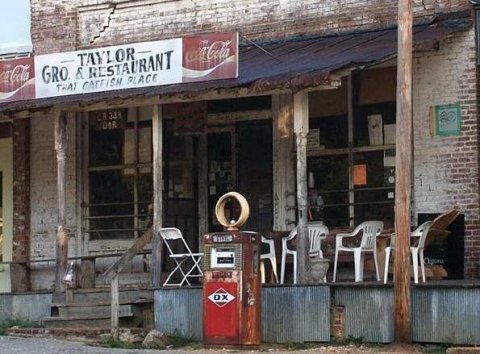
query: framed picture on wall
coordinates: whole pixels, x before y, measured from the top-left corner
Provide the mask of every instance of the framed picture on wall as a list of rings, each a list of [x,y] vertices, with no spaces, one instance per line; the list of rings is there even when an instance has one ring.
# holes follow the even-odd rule
[[[461,116],[461,109],[460,104],[456,103],[452,104],[439,105],[435,106],[432,111],[433,115],[433,131],[434,135],[439,136],[453,136],[460,135],[462,123]]]

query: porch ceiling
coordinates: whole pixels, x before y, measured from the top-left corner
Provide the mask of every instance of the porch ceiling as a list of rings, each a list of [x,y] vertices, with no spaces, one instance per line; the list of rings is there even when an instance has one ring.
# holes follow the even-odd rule
[[[195,95],[221,89],[236,88],[247,88],[249,92],[259,94],[277,89],[297,91],[330,83],[332,76],[342,71],[382,62],[396,56],[397,49],[397,28],[389,28],[372,31],[316,37],[288,39],[280,41],[243,45],[239,48],[239,77],[235,79],[160,86],[77,95],[8,103],[0,105],[0,112],[40,108],[56,105],[80,103],[86,104],[109,99],[163,96],[169,96],[177,94],[187,94],[194,99]],[[454,33],[472,26],[471,15],[467,12],[449,14],[447,18],[438,18],[430,22],[414,26],[414,50],[431,49],[434,44]]]

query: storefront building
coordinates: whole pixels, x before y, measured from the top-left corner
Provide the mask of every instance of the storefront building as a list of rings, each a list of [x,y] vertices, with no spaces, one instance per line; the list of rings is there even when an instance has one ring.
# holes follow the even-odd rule
[[[111,46],[148,46],[150,42],[207,33],[239,33],[238,78],[109,89],[116,75],[101,83],[102,73],[92,74],[106,89],[93,93],[76,93],[66,84],[49,97],[0,103],[0,146],[2,157],[0,168],[2,185],[3,249],[4,261],[12,263],[8,274],[20,274],[5,291],[50,289],[54,282],[53,262],[29,262],[56,258],[60,189],[65,189],[65,226],[68,231],[68,252],[71,257],[123,252],[152,225],[155,209],[160,211],[161,225],[179,227],[193,249],[201,248],[201,235],[220,229],[213,212],[216,201],[226,191],[234,190],[243,194],[250,202],[251,214],[247,228],[265,233],[290,230],[297,224],[298,188],[303,182],[308,184],[308,219],[323,221],[332,230],[351,227],[369,219],[379,219],[393,229],[394,215],[396,92],[396,1],[336,3],[329,1],[271,1],[254,4],[227,2],[212,5],[210,1],[52,1],[31,1],[33,55],[59,57],[62,53],[95,50],[102,54]],[[461,239],[455,243],[457,261],[450,271],[458,278],[475,278],[480,260],[478,80],[473,9],[468,1],[414,1],[413,132],[414,145],[412,222],[456,208],[462,215]],[[307,142],[305,159],[308,167],[305,181],[298,181],[299,141]],[[58,177],[59,151],[64,153],[65,184],[59,188]],[[76,54],[85,65],[113,58]],[[65,121],[66,146],[58,146],[58,122]],[[62,81],[62,72],[50,72],[44,79]],[[156,70],[168,60],[167,56],[149,64]],[[121,54],[126,61],[130,52],[126,48]]]

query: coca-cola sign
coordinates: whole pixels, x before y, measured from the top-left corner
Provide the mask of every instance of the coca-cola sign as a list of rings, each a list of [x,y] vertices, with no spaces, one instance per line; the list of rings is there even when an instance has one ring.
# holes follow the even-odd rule
[[[10,60],[0,61],[0,102],[5,102],[22,100],[35,99],[34,59],[31,56],[26,58],[21,58]]]
[[[183,82],[199,81],[235,78],[238,76],[238,33],[220,33],[201,36],[184,37],[183,42]]]
[[[0,62],[0,102],[45,98],[144,87],[178,84],[186,82],[236,78],[238,74],[238,33],[216,33],[188,37],[130,44],[43,55]]]

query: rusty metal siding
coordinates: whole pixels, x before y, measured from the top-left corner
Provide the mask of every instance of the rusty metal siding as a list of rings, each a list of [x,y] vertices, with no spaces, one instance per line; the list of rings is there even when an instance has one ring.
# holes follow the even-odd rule
[[[394,301],[393,290],[391,287],[379,286],[373,286],[363,287],[358,286],[354,287],[336,287],[331,290],[334,291],[334,305],[342,305],[345,309],[345,333],[346,337],[362,338],[365,342],[371,342],[388,343],[394,341],[394,320],[393,315]]]
[[[345,335],[362,339],[368,342],[392,342],[394,338],[394,296],[392,287],[379,285],[358,286],[263,286],[262,291],[262,341],[276,343],[311,341],[326,342],[330,341],[330,302],[332,297],[333,305],[345,306]],[[412,287],[412,339],[416,342],[430,342],[464,344],[473,344],[480,343],[480,286],[440,286],[428,284]],[[201,340],[203,335],[203,303],[202,288],[169,288],[155,290],[155,329],[169,333],[177,333],[196,340]]]
[[[454,288],[430,287],[415,287],[412,292],[412,328],[413,340],[417,342],[430,342],[464,344],[476,344],[480,343],[480,287],[471,287],[473,288],[463,287]]]
[[[155,329],[166,333],[182,335],[182,337],[189,338],[196,340],[202,340],[203,336],[203,301],[202,288],[171,288],[167,289],[155,290],[154,295],[154,317]]]
[[[274,343],[299,342],[326,342],[330,341],[330,287],[326,286],[285,286],[281,287],[275,286],[269,287],[262,287],[262,341]]]
[[[330,288],[326,286],[287,287],[269,286],[262,288],[262,341],[276,343],[311,341],[326,342],[330,340]],[[155,328],[166,333],[177,333],[183,336],[197,340],[202,340],[203,334],[203,297],[201,288],[155,289],[154,298],[154,312]]]

